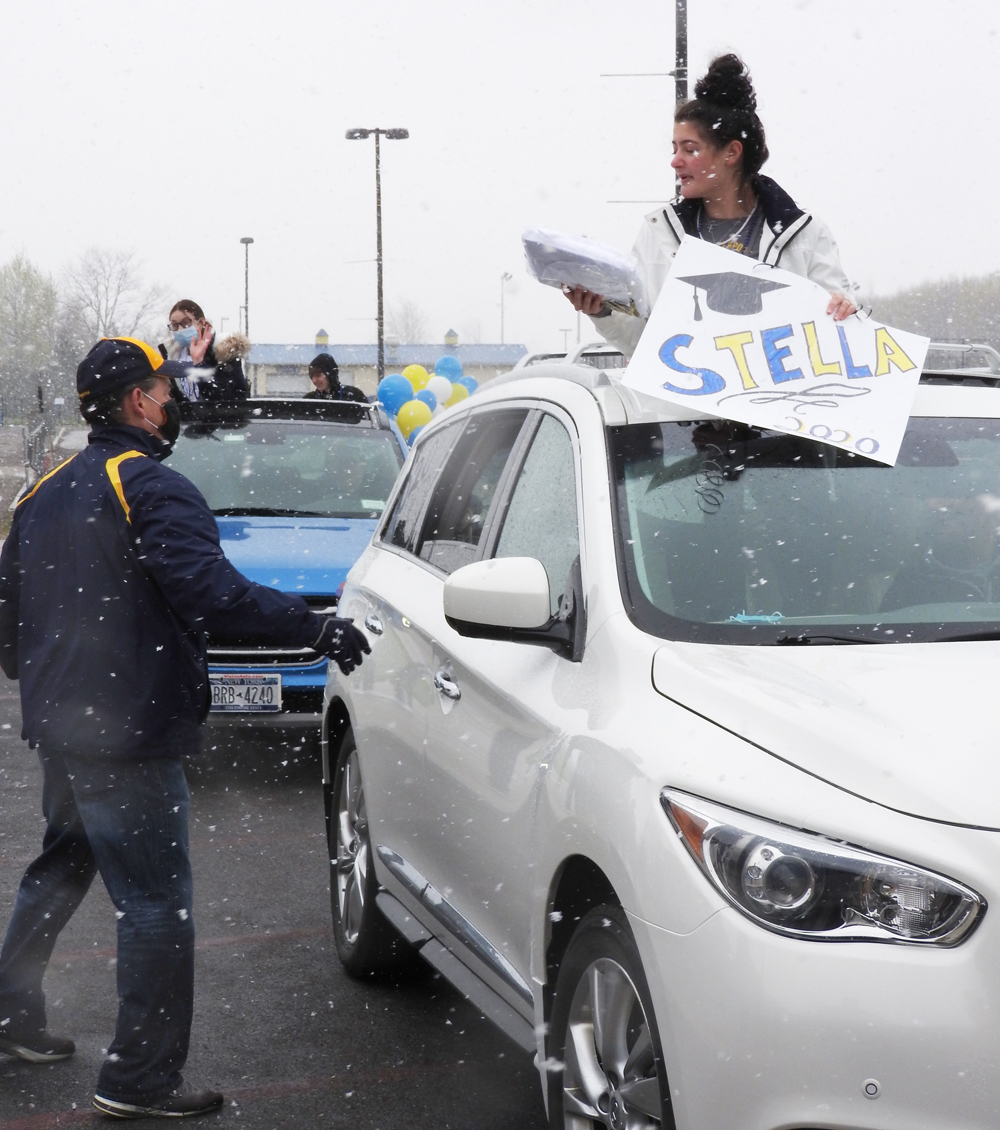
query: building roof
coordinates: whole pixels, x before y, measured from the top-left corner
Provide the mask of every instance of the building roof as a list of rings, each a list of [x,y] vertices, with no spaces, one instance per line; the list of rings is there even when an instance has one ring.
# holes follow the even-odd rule
[[[435,343],[398,345],[391,346],[387,343],[385,347],[385,362],[387,369],[399,370],[410,364],[420,364],[432,369],[438,359],[447,355],[454,356],[465,365],[487,365],[512,366],[529,351],[524,344],[474,344],[450,346]],[[319,350],[315,343],[305,344],[254,344],[251,349],[249,364],[307,366],[320,351],[331,353],[340,367],[364,366],[373,367],[377,366],[377,344],[334,344]]]

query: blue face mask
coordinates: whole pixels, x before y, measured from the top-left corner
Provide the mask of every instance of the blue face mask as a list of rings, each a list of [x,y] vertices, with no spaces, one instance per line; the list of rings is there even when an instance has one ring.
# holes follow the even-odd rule
[[[176,343],[183,346],[189,347],[192,343],[197,335],[197,327],[191,326],[173,332],[173,338]]]

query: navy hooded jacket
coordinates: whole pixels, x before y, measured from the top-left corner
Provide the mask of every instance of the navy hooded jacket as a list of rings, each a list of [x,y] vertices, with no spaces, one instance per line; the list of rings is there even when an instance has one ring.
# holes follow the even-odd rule
[[[307,647],[317,640],[324,624],[301,599],[251,582],[229,564],[221,548],[216,522],[203,496],[187,478],[160,463],[169,450],[157,437],[137,427],[94,426],[86,449],[40,480],[17,506],[10,534],[0,555],[0,664],[8,677],[20,679],[24,737],[33,745],[86,756],[122,758],[164,756],[192,750],[210,703],[205,637]]]

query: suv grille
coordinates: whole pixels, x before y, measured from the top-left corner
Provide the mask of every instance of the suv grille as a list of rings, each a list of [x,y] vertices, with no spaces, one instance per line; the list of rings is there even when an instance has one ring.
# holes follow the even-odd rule
[[[320,653],[309,647],[299,648],[287,648],[264,645],[231,643],[217,644],[208,638],[208,662],[215,667],[274,666],[311,667],[323,658]],[[336,595],[304,596],[311,610],[319,615],[332,615],[336,613],[338,601]]]

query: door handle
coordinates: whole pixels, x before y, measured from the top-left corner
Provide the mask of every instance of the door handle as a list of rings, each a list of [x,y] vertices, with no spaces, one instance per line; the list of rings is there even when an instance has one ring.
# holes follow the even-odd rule
[[[364,620],[364,627],[372,634],[376,636],[383,634],[383,625],[379,617],[373,613],[369,613]]]
[[[433,682],[436,689],[446,697],[454,701],[458,701],[461,697],[461,691],[459,686],[446,669],[442,668],[435,673]]]

